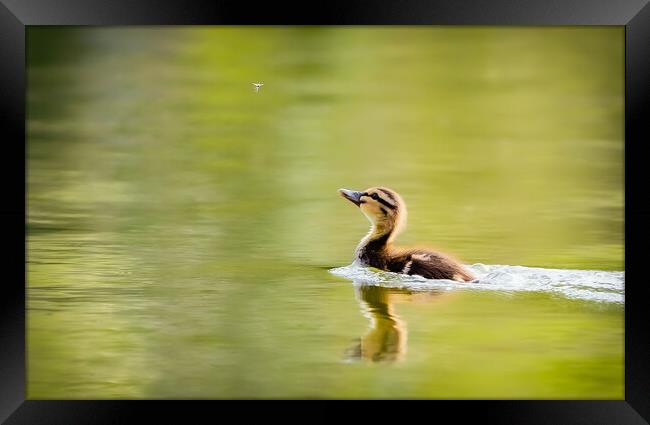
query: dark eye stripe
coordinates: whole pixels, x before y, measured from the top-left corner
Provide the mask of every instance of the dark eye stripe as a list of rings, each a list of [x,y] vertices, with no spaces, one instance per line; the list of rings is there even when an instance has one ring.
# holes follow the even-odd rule
[[[395,209],[396,207],[396,206],[383,199],[382,197],[375,193],[375,197],[373,199],[377,200],[377,201],[391,209]]]
[[[382,198],[380,197],[378,197],[377,200],[378,201],[384,205],[391,209],[395,209],[396,207],[396,206],[391,204]]]
[[[371,194],[369,194],[366,192],[361,195],[361,197],[366,196],[376,200],[382,204],[386,206],[391,209],[396,209],[396,206],[388,202],[375,193]]]

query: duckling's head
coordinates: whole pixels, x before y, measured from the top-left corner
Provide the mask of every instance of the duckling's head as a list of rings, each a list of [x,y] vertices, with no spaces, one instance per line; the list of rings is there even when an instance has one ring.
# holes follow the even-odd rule
[[[395,235],[403,228],[406,222],[407,213],[405,204],[400,195],[393,190],[383,187],[372,187],[362,191],[357,191],[345,189],[339,189],[339,193],[345,198],[360,208],[360,209],[378,231],[383,232],[389,232]]]

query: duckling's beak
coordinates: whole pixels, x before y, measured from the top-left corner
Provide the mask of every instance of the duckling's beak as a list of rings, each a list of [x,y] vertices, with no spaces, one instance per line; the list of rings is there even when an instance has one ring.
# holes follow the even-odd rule
[[[356,205],[359,206],[361,202],[361,197],[363,194],[363,192],[355,191],[344,189],[338,189],[339,192],[343,197],[352,202]]]

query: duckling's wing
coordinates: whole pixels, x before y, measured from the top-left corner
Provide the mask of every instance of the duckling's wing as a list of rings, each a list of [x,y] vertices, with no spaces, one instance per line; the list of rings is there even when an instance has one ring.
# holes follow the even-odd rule
[[[428,253],[416,253],[411,256],[411,263],[408,274],[415,275],[419,275],[431,279],[451,279],[454,273],[454,269],[450,265],[443,257]]]
[[[461,264],[443,254],[431,251],[423,250],[414,250],[404,254],[408,255],[406,256],[403,270],[400,272],[411,275],[418,275],[430,279],[470,280],[474,278],[464,270]]]

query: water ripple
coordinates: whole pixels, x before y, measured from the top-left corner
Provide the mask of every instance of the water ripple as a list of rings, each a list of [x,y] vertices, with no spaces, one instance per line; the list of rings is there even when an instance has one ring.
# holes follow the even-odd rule
[[[485,290],[507,292],[547,292],[556,293],[569,298],[612,303],[624,303],[624,271],[614,271],[552,269],[502,265],[486,265],[478,263],[466,266],[479,278],[471,282],[463,283],[447,280],[437,280],[382,271],[353,264],[343,267],[331,269],[332,274],[350,279],[356,284],[364,284],[388,287],[405,288],[424,291],[433,289],[458,290]]]

